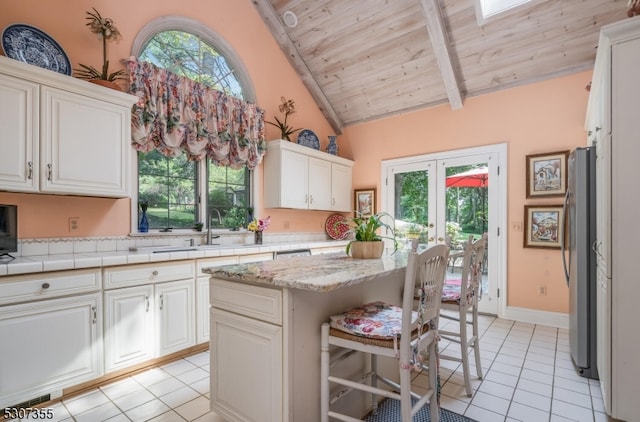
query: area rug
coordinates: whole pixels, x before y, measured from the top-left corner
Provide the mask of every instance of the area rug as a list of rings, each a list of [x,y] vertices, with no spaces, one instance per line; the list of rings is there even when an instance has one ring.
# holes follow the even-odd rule
[[[400,408],[400,400],[385,399],[379,404],[377,414],[375,415],[370,415],[364,420],[367,422],[386,422],[401,421]],[[440,409],[440,422],[478,422],[474,420],[442,408]],[[427,403],[414,417],[412,422],[430,422],[429,410],[429,406]]]

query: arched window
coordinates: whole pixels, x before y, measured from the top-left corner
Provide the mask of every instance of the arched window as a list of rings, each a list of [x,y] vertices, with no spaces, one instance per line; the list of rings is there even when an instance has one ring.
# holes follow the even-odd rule
[[[174,157],[166,157],[156,150],[146,153],[138,152],[138,202],[148,203],[147,213],[150,231],[172,229],[190,229],[201,221],[205,227],[220,228],[235,228],[244,224],[248,218],[251,205],[251,172],[245,168],[237,170],[212,164],[208,159],[197,162],[188,161],[185,154]],[[242,63],[224,39],[207,27],[196,21],[181,17],[163,17],[146,25],[134,40],[133,53],[140,60],[150,62],[173,73],[192,79],[207,86],[248,102],[254,102],[254,91]]]

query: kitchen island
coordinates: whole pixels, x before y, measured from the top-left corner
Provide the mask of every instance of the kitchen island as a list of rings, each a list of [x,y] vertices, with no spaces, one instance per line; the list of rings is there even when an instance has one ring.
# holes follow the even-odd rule
[[[396,304],[401,303],[401,292],[407,260],[407,253],[397,252],[378,259],[366,260],[353,259],[341,253],[291,258],[277,261],[259,262],[202,269],[210,275],[211,331],[211,406],[214,411],[233,421],[314,421],[320,419],[320,326],[331,315],[368,301],[383,300]],[[357,417],[363,417],[369,406],[365,395],[354,395],[339,405]],[[343,362],[333,370],[353,374],[360,372],[366,364],[360,355]]]

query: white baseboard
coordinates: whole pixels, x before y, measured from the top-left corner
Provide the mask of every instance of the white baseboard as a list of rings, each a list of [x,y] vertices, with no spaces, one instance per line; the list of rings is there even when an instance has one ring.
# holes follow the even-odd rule
[[[502,318],[521,322],[544,325],[564,329],[569,329],[569,314],[563,313],[544,311],[529,309],[528,308],[512,307],[506,306],[505,313]]]

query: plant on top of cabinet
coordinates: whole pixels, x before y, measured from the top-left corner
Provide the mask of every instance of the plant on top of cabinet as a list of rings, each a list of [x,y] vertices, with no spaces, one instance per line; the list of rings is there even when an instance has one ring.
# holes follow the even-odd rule
[[[93,7],[93,12],[87,12],[87,21],[86,25],[90,28],[91,32],[97,34],[102,41],[103,63],[101,70],[82,64],[78,64],[83,69],[75,69],[76,74],[80,78],[92,81],[99,80],[113,82],[117,80],[125,79],[123,68],[109,74],[109,61],[107,58],[107,40],[119,40],[121,37],[119,30],[115,27],[112,19],[108,18],[103,18],[97,10]],[[119,87],[114,83],[114,88],[119,90]]]
[[[284,120],[280,121],[275,115],[274,118],[277,123],[267,121],[265,122],[280,129],[281,133],[281,138],[286,140],[291,141],[290,136],[296,132],[301,130],[301,128],[293,129],[293,126],[288,126],[287,122],[288,116],[295,113],[295,105],[294,100],[288,100],[284,97],[281,97],[281,103],[279,107],[280,112],[285,114]]]

